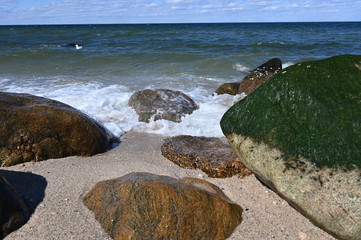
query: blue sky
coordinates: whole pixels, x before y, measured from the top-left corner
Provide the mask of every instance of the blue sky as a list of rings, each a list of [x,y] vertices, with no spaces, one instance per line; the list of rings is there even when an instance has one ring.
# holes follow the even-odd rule
[[[332,0],[328,1],[316,0],[302,0],[298,1],[282,0],[264,1],[236,0],[125,0],[7,0],[0,0],[0,25],[15,24],[76,24],[99,23],[173,23],[196,22],[282,22],[287,21],[291,22],[308,21],[361,21],[361,0],[347,1],[349,0]]]

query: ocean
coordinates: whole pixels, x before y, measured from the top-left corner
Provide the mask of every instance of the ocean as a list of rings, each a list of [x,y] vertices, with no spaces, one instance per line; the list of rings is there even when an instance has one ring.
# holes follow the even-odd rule
[[[298,62],[321,59],[342,54],[361,54],[361,22],[327,22],[323,23],[229,23],[195,24],[125,24],[103,25],[58,25],[0,26],[0,91],[28,93],[57,100],[73,106],[100,122],[117,137],[131,130],[148,132],[172,136],[184,134],[198,136],[219,137],[223,136],[219,123],[224,112],[238,100],[240,96],[216,95],[212,94],[222,83],[240,81],[253,69],[272,58],[277,57],[281,59],[285,68]],[[200,108],[192,114],[185,116],[180,124],[164,120],[147,123],[138,122],[138,117],[133,109],[127,106],[130,97],[134,92],[147,88],[163,88],[181,91],[193,98]],[[74,44],[82,45],[82,49],[75,49]]]

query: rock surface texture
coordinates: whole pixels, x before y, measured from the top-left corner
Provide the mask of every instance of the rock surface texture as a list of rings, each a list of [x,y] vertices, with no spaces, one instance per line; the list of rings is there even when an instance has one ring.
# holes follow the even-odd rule
[[[175,179],[167,176],[163,176],[146,173],[132,173],[116,179],[100,182],[84,197],[83,201],[86,206],[94,212],[96,218],[101,224],[105,231],[113,238],[117,240],[124,239],[144,240],[159,239],[205,239],[226,239],[241,222],[242,208],[230,201],[218,187],[205,181],[197,179]]]
[[[22,198],[14,189],[3,176],[0,175],[0,239],[2,239],[11,232],[21,227],[29,219],[30,213],[28,207]]]
[[[278,58],[273,58],[250,72],[250,74],[245,77],[241,82],[227,83],[222,84],[215,92],[218,94],[227,94],[234,95],[244,93],[248,95],[252,93],[256,89],[261,86],[261,85],[275,74],[282,69],[282,61]]]
[[[322,60],[302,63],[291,66],[275,76],[264,84],[254,93],[233,106],[230,110],[226,112],[221,121],[222,130],[227,137],[233,149],[248,168],[256,174],[258,178],[284,198],[293,206],[319,226],[339,239],[361,240],[361,109],[361,56],[349,55],[343,55]]]
[[[134,108],[139,117],[139,121],[145,122],[149,122],[151,119],[156,120],[163,119],[176,122],[181,122],[181,118],[186,115],[191,113],[198,108],[197,104],[188,96],[183,93],[179,91],[175,91],[166,89],[146,89],[134,93],[131,97],[128,104],[130,107]]]
[[[181,167],[185,168],[200,169],[208,175],[209,177],[220,178],[230,177],[234,175],[239,175],[240,177],[244,177],[253,173],[244,166],[244,165],[233,152],[230,146],[225,144],[218,138],[181,135],[175,137],[167,138],[161,148],[162,155]]]
[[[102,126],[79,111],[65,104],[52,100],[26,94],[10,93],[0,92],[0,162],[1,166],[9,166],[24,162],[45,160],[51,158],[59,158],[74,155],[78,155],[87,156],[96,154],[107,150],[111,141],[111,136]]]

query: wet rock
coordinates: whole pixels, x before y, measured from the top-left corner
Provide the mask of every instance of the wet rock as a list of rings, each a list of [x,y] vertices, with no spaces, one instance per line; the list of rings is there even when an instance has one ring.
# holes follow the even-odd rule
[[[21,227],[23,225],[28,221],[30,215],[28,206],[27,206],[22,198],[2,175],[0,175],[0,235],[0,239],[4,238],[5,236]]]
[[[234,175],[239,175],[240,177],[244,177],[253,173],[244,166],[244,165],[233,152],[229,145],[224,144],[219,138],[190,136],[184,135],[168,138],[167,138],[161,148],[162,155],[181,167],[185,168],[200,169],[208,175],[209,177],[220,178],[230,177]]]
[[[216,93],[220,95],[222,94],[226,94],[233,95],[240,94],[239,91],[240,86],[240,82],[233,82],[231,83],[225,83],[220,86],[215,92]]]
[[[154,120],[165,119],[171,121],[177,122],[181,122],[181,118],[186,115],[191,113],[199,107],[196,104],[190,97],[179,91],[175,91],[166,89],[157,89],[153,90],[149,89],[145,89],[134,93],[131,97],[128,104],[130,107],[134,108],[137,113],[139,117],[139,121],[145,122],[149,122],[151,118]]]
[[[358,67],[361,63],[361,55],[343,55],[326,59],[301,63],[289,67],[269,80],[259,89],[233,106],[226,112],[221,121],[221,126],[223,131],[237,155],[242,157],[242,162],[261,180],[317,225],[330,233],[339,239],[360,240],[361,232],[361,119],[361,72]]]
[[[234,95],[244,93],[248,95],[252,93],[256,89],[275,74],[282,69],[282,61],[278,58],[273,58],[250,72],[250,74],[245,77],[241,82],[229,83],[222,84],[215,92],[218,94],[227,94]]]
[[[113,238],[117,240],[124,239],[144,240],[159,239],[197,239],[202,240],[215,239],[226,239],[241,222],[242,208],[229,200],[219,188],[212,184],[202,180],[194,179],[184,179],[180,180],[165,176],[156,175],[148,173],[132,173],[116,179],[100,182],[84,197],[83,202],[95,214],[95,218],[99,221],[106,232]]]
[[[0,92],[0,120],[1,124],[0,131],[0,162],[1,166],[9,166],[30,161],[38,161],[53,158],[59,158],[73,155],[90,156],[107,150],[111,142],[111,135],[107,132],[105,128],[79,111],[67,105],[57,101],[26,94],[10,93]]]

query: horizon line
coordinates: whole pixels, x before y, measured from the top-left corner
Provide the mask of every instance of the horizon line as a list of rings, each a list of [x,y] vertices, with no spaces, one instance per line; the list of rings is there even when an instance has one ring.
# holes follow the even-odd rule
[[[34,23],[24,24],[26,23],[12,24],[0,24],[0,26],[42,26],[63,25],[160,25],[165,24],[163,25],[170,24],[223,24],[252,24],[257,23],[255,24],[264,23],[357,23],[361,22],[361,21],[356,21],[352,20],[348,21],[348,20],[344,21],[340,20],[342,21],[261,21],[239,22],[154,22],[146,23],[148,22],[140,23],[50,23],[52,24],[40,23],[41,24]]]

